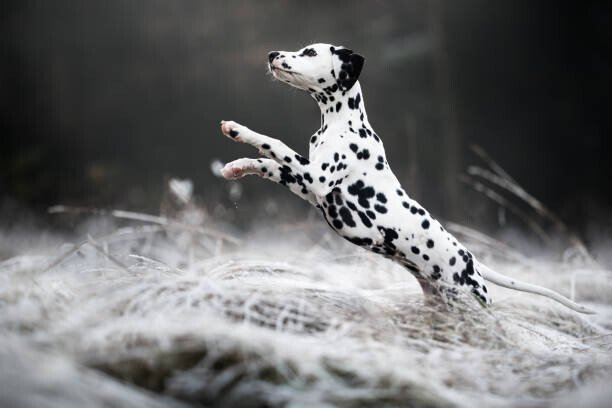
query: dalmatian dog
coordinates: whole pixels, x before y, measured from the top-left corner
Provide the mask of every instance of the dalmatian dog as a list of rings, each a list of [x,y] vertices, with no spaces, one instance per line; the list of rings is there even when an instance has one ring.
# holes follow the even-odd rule
[[[469,294],[485,306],[492,302],[485,280],[506,287],[547,296],[578,312],[587,313],[592,311],[548,289],[518,281],[494,272],[481,263],[421,205],[407,194],[389,166],[381,138],[370,125],[364,104],[364,98],[358,79],[364,64],[364,57],[347,48],[319,43],[294,52],[274,51],[268,54],[268,68],[275,78],[307,93],[316,100],[321,111],[321,126],[310,138],[308,159],[297,153],[279,140],[255,132],[233,121],[221,121],[221,131],[233,141],[253,145],[264,158],[241,158],[225,165],[221,174],[227,179],[237,179],[250,174],[257,175],[288,187],[293,193],[308,201],[321,211],[329,226],[348,241],[388,258],[402,265],[416,277],[426,295],[452,305],[461,294]]]

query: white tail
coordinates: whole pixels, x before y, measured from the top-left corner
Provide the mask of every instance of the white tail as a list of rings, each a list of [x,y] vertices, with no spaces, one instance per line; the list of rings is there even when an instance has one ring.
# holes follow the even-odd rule
[[[536,294],[544,296],[554,300],[575,311],[586,314],[595,314],[595,311],[574,302],[558,293],[546,288],[539,286],[519,281],[501,274],[492,270],[479,262],[476,268],[486,280],[500,286],[512,289]]]

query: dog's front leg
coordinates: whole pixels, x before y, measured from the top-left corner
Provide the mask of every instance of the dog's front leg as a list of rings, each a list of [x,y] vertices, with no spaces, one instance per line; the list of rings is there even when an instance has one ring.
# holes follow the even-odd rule
[[[313,180],[308,180],[298,174],[294,174],[292,170],[287,165],[282,165],[271,159],[259,159],[241,158],[226,164],[222,170],[223,177],[230,180],[237,179],[249,174],[257,175],[263,178],[269,179],[287,187],[295,194],[304,199],[308,200],[312,205],[317,206],[316,199],[310,188]]]
[[[224,134],[233,140],[237,142],[250,144],[258,149],[260,153],[273,161],[277,164],[273,173],[272,180],[289,187],[292,191],[316,205],[316,197],[321,195],[323,186],[320,175],[320,170],[312,165],[309,160],[298,154],[279,140],[255,132],[244,126],[232,121],[221,121],[221,129]]]
[[[231,139],[237,142],[249,144],[257,148],[261,154],[271,159],[276,161],[280,164],[286,165],[295,172],[304,171],[308,171],[305,167],[309,164],[309,160],[300,155],[279,140],[255,132],[244,126],[232,121],[221,121],[221,127],[222,133]]]

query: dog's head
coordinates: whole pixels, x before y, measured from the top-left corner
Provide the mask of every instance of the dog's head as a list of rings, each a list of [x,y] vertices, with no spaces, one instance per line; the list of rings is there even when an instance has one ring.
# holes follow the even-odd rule
[[[295,52],[279,51],[271,51],[268,56],[268,63],[270,71],[274,77],[299,89],[310,91],[318,91],[332,88],[344,91],[349,90],[357,80],[364,64],[364,57],[346,48],[327,44],[317,43],[305,47]]]

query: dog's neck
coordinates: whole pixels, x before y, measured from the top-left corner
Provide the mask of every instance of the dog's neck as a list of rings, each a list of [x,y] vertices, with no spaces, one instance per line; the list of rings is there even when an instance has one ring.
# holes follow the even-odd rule
[[[342,126],[358,126],[369,125],[365,109],[362,90],[358,80],[349,90],[345,91],[340,90],[325,92],[326,91],[310,93],[312,97],[316,100],[321,112],[321,130],[339,124]]]

